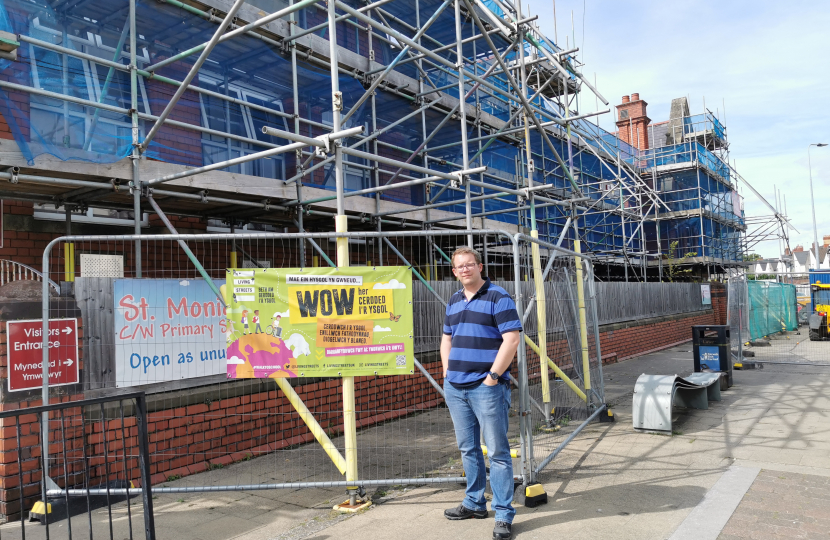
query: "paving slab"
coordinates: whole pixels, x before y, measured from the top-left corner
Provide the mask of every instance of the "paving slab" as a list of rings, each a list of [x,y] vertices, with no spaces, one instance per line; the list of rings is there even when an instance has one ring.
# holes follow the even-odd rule
[[[535,510],[518,505],[514,529],[518,538],[547,538],[581,534],[604,539],[669,539],[731,467],[756,468],[762,470],[719,535],[721,539],[752,538],[812,538],[811,533],[827,533],[827,482],[830,478],[830,391],[830,369],[825,367],[769,365],[761,370],[734,372],[735,385],[723,394],[723,401],[710,403],[710,409],[680,412],[672,436],[636,433],[631,426],[631,401],[635,379],[642,373],[687,375],[693,370],[690,343],[605,367],[606,400],[613,405],[617,423],[589,425],[550,465],[541,477],[551,501]],[[492,519],[458,522],[444,520],[443,509],[456,505],[463,496],[463,486],[452,484],[401,489],[393,486],[369,489],[377,503],[359,515],[343,516],[330,509],[345,496],[340,488],[188,494],[159,494],[155,498],[157,538],[181,540],[284,540],[349,538],[395,540],[442,538],[491,538]],[[409,463],[399,454],[413,455],[411,447],[419,437],[428,437],[429,451],[418,454],[420,468],[428,461],[445,473],[457,466],[457,453],[444,409],[363,431],[364,449],[384,450],[383,456],[373,456],[373,471],[407,476]],[[219,485],[243,481],[253,483],[331,479],[330,466],[320,451],[300,459],[300,452],[264,456],[165,484],[170,486]],[[114,507],[114,538],[128,538],[126,502]],[[798,342],[795,349],[801,360],[830,355],[830,341],[824,349]],[[95,538],[109,538],[105,509],[93,512]],[[141,537],[143,516],[135,498],[131,507],[134,537]],[[2,538],[21,538],[18,522],[0,526]],[[43,526],[27,526],[26,538],[45,538]],[[72,519],[73,531],[86,530],[86,515]],[[787,349],[773,339],[771,349],[781,356]],[[50,538],[62,538],[64,524],[56,525]]]

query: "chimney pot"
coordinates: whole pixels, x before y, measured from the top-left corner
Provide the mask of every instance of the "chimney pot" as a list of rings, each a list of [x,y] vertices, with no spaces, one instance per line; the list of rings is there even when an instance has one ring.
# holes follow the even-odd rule
[[[631,96],[631,101],[637,101],[641,98],[639,98],[639,93],[632,93]]]
[[[630,101],[630,97],[627,95],[626,95],[622,97],[622,103],[629,103]]]

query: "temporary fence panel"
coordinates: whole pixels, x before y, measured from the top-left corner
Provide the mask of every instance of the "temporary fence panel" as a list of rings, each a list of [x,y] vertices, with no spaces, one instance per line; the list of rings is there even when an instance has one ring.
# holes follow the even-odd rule
[[[742,363],[741,369],[765,368],[790,370],[795,366],[830,368],[830,350],[824,329],[826,318],[813,316],[810,306],[810,294],[801,294],[809,285],[814,273],[779,272],[775,281],[750,280],[743,274],[730,275],[728,283],[728,319],[730,327],[732,352],[735,362]],[[810,327],[811,319],[816,327]]]
[[[269,379],[228,379],[226,368],[227,329],[221,298],[213,291],[223,283],[228,267],[306,268],[332,264],[336,257],[335,233],[295,234],[264,234],[183,236],[163,235],[141,237],[141,279],[137,278],[135,242],[128,237],[74,237],[74,254],[122,257],[124,276],[75,278],[74,297],[51,301],[51,317],[73,317],[79,319],[81,371],[78,385],[50,388],[51,396],[141,389],[148,393],[150,466],[154,490],[177,492],[347,486],[339,458],[346,453],[340,378],[287,377],[279,386]],[[350,264],[382,270],[386,266],[408,266],[412,274],[414,368],[402,375],[356,377],[358,486],[464,481],[452,424],[442,398],[443,375],[439,352],[445,303],[460,287],[453,277],[449,257],[455,248],[472,243],[482,254],[486,275],[514,295],[525,320],[527,339],[510,371],[515,381],[512,407],[516,420],[510,428],[517,477],[528,482],[604,402],[591,264],[563,249],[557,253],[550,244],[540,243],[541,262],[551,267],[544,282],[548,391],[543,393],[539,338],[532,256],[532,240],[528,237],[514,239],[501,232],[348,233]],[[67,268],[62,242],[56,241],[46,258],[46,274],[60,278]],[[306,354],[300,341],[281,336],[292,355]],[[229,467],[216,481],[193,473]],[[277,313],[261,313],[262,331]],[[525,376],[527,392],[517,385]]]
[[[777,283],[748,280],[749,316],[749,330],[751,339],[757,339],[783,331],[794,330],[798,327],[797,316],[796,293],[795,285],[782,283]]]
[[[527,465],[533,479],[545,468],[565,446],[569,440],[605,407],[603,382],[596,310],[596,289],[589,259],[575,256],[571,251],[558,249],[554,245],[519,234],[518,247],[523,267],[528,267],[528,279],[540,276],[542,287],[535,287],[533,281],[522,281],[520,290],[516,295],[523,320],[526,348],[519,351],[526,354],[527,375],[525,412],[528,416],[528,448]],[[539,261],[534,263],[534,246],[539,252]]]
[[[742,357],[744,342],[749,339],[750,334],[749,327],[750,316],[747,279],[745,274],[736,274],[729,276],[727,286],[727,320],[730,327],[730,347],[736,362],[740,362]]]

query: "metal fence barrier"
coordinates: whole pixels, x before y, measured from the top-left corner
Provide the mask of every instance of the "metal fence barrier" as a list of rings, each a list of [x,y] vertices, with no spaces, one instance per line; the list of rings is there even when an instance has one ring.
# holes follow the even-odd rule
[[[830,295],[826,290],[811,290],[811,283],[830,282],[827,270],[804,272],[779,272],[774,279],[757,280],[748,279],[746,275],[736,273],[728,278],[728,313],[733,355],[743,370],[767,366],[776,366],[780,369],[800,369],[811,366],[825,368],[830,367],[830,344],[826,338],[826,317],[816,314],[811,303],[814,295],[821,305]],[[811,320],[819,325],[814,330],[810,324]]]
[[[444,309],[449,296],[459,288],[453,280],[449,256],[456,247],[472,243],[483,254],[486,274],[514,295],[523,323],[522,342],[511,371],[514,382],[510,436],[514,449],[517,483],[530,484],[577,433],[605,409],[597,314],[597,291],[589,258],[522,234],[510,236],[500,231],[418,231],[379,233],[230,234],[141,236],[141,263],[136,265],[135,236],[65,237],[52,242],[44,255],[44,275],[63,275],[67,266],[62,254],[72,252],[87,256],[73,277],[77,311],[50,315],[79,318],[83,326],[83,372],[79,386],[50,388],[51,396],[87,392],[112,393],[124,384],[125,356],[119,336],[137,336],[134,347],[137,356],[153,358],[148,333],[171,331],[134,324],[128,327],[114,321],[126,313],[145,322],[162,315],[167,305],[160,307],[150,300],[168,278],[182,282],[224,280],[227,267],[292,268],[334,264],[337,237],[348,239],[351,263],[370,266],[407,265],[420,285],[412,291],[416,364],[412,374],[381,377],[356,377],[357,482],[348,482],[321,446],[316,444],[297,399],[340,452],[347,451],[339,379],[299,377],[280,390],[268,379],[228,379],[221,366],[224,350],[194,358],[199,378],[146,381],[140,388],[147,392],[149,467],[154,492],[199,492],[287,488],[451,483],[464,482],[451,420],[442,398],[442,372],[439,353]],[[230,466],[220,480],[212,481],[195,473]],[[206,336],[190,335],[183,342],[197,346]],[[122,277],[129,280],[131,299],[125,301]],[[202,299],[184,297],[173,306],[190,305]],[[56,492],[68,496],[84,495],[73,489]],[[73,243],[73,250],[60,249],[65,242]],[[45,296],[44,313],[49,313],[49,299]],[[115,494],[136,493],[124,487]]]

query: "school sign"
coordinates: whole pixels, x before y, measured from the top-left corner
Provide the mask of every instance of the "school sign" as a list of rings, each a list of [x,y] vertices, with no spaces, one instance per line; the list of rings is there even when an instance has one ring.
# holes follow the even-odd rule
[[[413,324],[411,271],[406,267],[349,267],[345,268],[265,269],[229,269],[223,293],[227,301],[227,378],[267,378],[409,374],[413,372]]]

